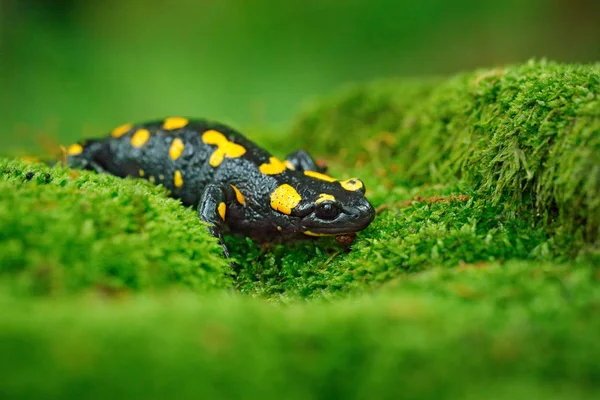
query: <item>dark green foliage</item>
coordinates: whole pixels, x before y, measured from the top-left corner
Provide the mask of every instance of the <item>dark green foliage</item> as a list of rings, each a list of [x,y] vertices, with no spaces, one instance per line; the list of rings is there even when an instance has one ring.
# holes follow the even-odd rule
[[[396,175],[415,182],[445,183],[460,178],[476,190],[490,190],[494,200],[510,199],[512,208],[530,208],[551,225],[556,221],[561,228],[573,233],[583,231],[589,243],[595,243],[600,237],[600,65],[581,66],[532,61],[523,65],[464,74],[437,85],[425,84],[416,89],[413,83],[388,81],[352,88],[329,101],[320,103],[300,117],[294,128],[297,145],[317,147],[320,151],[388,169],[394,164],[397,169]]]
[[[226,275],[228,267],[220,255],[220,248],[198,221],[195,212],[166,197],[166,191],[152,186],[140,180],[125,180],[110,176],[81,171],[74,171],[0,160],[0,277],[14,281],[14,288],[17,292],[44,295],[60,295],[91,288],[109,292],[125,290],[149,290],[164,289],[170,286],[186,286],[198,291],[225,287],[231,284]]]

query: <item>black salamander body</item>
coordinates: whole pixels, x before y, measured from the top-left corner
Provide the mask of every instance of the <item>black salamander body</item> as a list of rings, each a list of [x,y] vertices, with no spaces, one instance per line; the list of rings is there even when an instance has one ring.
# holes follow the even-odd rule
[[[325,174],[324,168],[320,168],[306,152],[300,150],[292,154],[284,161],[279,160],[234,130],[224,125],[204,120],[190,120],[180,117],[172,117],[164,120],[137,125],[127,124],[115,128],[108,138],[71,145],[67,151],[67,163],[73,167],[89,169],[122,177],[129,176],[144,178],[153,183],[162,184],[186,205],[197,206],[200,219],[208,223],[211,234],[219,238],[227,257],[229,253],[223,244],[222,235],[224,230],[247,236],[258,242],[304,238],[308,237],[350,234],[366,228],[374,219],[375,211],[364,195],[364,184],[357,178],[340,181]]]

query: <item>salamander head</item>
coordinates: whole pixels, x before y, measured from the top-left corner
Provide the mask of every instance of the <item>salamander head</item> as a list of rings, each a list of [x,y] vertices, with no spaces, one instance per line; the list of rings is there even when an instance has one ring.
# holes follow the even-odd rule
[[[373,220],[375,216],[375,210],[366,198],[364,184],[359,179],[354,178],[343,181],[338,181],[326,175],[312,172],[305,172],[303,177],[292,183],[280,185],[271,196],[271,204],[272,208],[291,217],[290,229],[297,233],[310,236],[332,236],[353,233],[365,229]]]

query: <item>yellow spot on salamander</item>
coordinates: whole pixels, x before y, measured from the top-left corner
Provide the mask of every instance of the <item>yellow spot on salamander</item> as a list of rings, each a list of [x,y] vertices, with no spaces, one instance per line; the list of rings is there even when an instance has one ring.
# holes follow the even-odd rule
[[[235,193],[238,203],[242,205],[245,205],[245,200],[242,194],[236,186],[232,185],[230,185],[233,189]]]
[[[128,123],[121,125],[113,129],[111,133],[111,137],[118,138],[124,135],[131,130],[133,126],[132,125],[131,123]]]
[[[159,179],[160,181],[164,181],[165,177],[163,174],[159,174]]]
[[[356,178],[350,178],[352,179],[345,180],[340,182],[341,186],[346,190],[351,191],[355,191],[360,190],[364,188],[364,185],[362,181]]]
[[[292,209],[298,205],[302,198],[294,188],[288,184],[283,184],[276,189],[271,195],[270,202],[272,209],[276,210],[283,213],[287,215],[291,214]]]
[[[337,180],[325,174],[320,173],[315,171],[304,171],[304,175],[318,179],[330,182],[334,182]]]
[[[223,202],[221,202],[218,206],[218,212],[222,220],[225,220],[226,210],[226,204]]]
[[[69,156],[73,156],[81,154],[83,151],[83,147],[79,144],[73,144],[68,148],[67,153]]]
[[[295,170],[295,168],[293,164],[288,160],[286,160],[285,159],[284,164],[287,168],[291,170]]]
[[[259,168],[260,172],[266,175],[274,175],[279,174],[286,170],[286,165],[279,160],[278,158],[274,157],[270,157],[269,163],[265,163],[261,164]]]
[[[222,162],[225,157],[230,158],[236,158],[241,156],[246,153],[246,149],[240,145],[230,141],[221,133],[214,130],[208,130],[202,134],[202,139],[205,144],[216,145],[217,147],[209,159],[209,164],[213,167],[218,167]]]
[[[316,233],[310,231],[304,231],[304,234],[310,236],[318,237],[327,236],[334,236],[338,234]]]
[[[146,129],[138,129],[131,138],[131,145],[137,148],[139,148],[143,146],[147,143],[150,138],[150,132]]]
[[[148,180],[149,180],[150,183],[155,184],[156,180],[154,176],[149,176]]]
[[[173,141],[169,151],[170,158],[175,161],[176,160],[181,156],[183,152],[185,147],[183,141],[179,138],[175,138]]]
[[[328,200],[331,201],[335,201],[335,197],[329,194],[321,193],[323,194],[320,194],[318,199],[315,202],[315,204],[319,204],[320,203]]]
[[[185,118],[181,117],[171,117],[164,120],[163,127],[166,130],[173,130],[181,128],[186,126],[189,122],[189,120]]]
[[[184,183],[181,172],[178,170],[176,170],[174,176],[174,183],[175,187],[179,188],[182,187]]]
[[[140,169],[139,172],[139,176],[144,177],[145,175],[145,171],[142,169]]]

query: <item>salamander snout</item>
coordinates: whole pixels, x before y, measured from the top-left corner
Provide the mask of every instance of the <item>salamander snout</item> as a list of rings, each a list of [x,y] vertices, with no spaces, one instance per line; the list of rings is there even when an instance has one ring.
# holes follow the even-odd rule
[[[364,225],[360,230],[365,228],[374,220],[375,216],[375,209],[365,198],[363,203],[350,207],[345,207],[345,212],[350,216],[350,220],[355,221],[357,224]]]
[[[375,219],[375,210],[360,190],[349,193],[339,193],[338,196],[332,196],[323,200],[317,200],[311,212],[302,218],[302,229],[309,235],[321,236],[326,235],[334,235],[357,232],[366,228]]]

